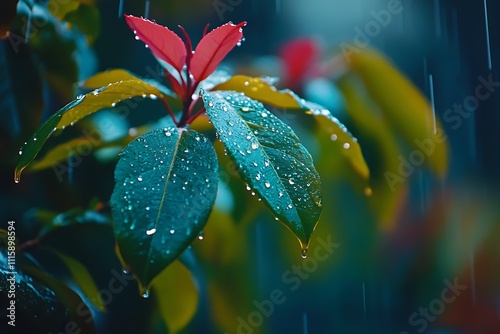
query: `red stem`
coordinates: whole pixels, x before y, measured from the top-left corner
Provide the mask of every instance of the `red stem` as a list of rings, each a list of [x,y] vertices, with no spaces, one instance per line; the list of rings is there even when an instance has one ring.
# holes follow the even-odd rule
[[[188,124],[189,124],[194,121],[197,117],[206,111],[206,108],[204,107],[202,107],[197,113],[187,119],[185,123]]]
[[[162,101],[166,107],[175,125],[178,127],[179,123],[176,118],[168,102],[165,98],[161,98]]]

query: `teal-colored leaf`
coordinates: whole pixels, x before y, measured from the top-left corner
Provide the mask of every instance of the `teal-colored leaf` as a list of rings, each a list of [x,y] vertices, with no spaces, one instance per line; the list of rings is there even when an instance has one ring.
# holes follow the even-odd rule
[[[172,262],[186,249],[202,230],[209,215],[217,193],[218,173],[218,164],[214,148],[208,139],[195,131],[172,127],[153,131],[142,136],[133,141],[123,150],[115,171],[115,186],[111,199],[112,212],[114,223],[114,230],[119,250],[124,266],[132,271],[139,282],[142,293],[146,294],[152,280],[168,265]]]
[[[71,102],[51,116],[34,134],[26,143],[24,147],[19,151],[20,157],[18,164],[15,171],[15,181],[19,182],[21,173],[30,163],[36,156],[49,136],[55,131],[74,124],[82,118],[102,109],[112,107],[117,103],[124,100],[139,96],[155,99],[163,96],[161,92],[155,87],[141,80],[127,80],[113,83],[82,96]]]
[[[276,216],[280,220],[297,236],[303,249],[306,250],[312,233],[320,216],[322,206],[321,201],[320,179],[313,164],[312,157],[289,126],[284,123],[265,108],[263,104],[247,97],[240,93],[228,91],[217,91],[203,94],[203,98],[207,113],[228,153],[237,166],[241,177],[247,182],[249,190],[253,189],[263,200]]]

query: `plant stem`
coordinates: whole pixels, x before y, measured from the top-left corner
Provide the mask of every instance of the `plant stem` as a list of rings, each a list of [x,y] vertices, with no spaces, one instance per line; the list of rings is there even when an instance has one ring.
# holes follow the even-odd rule
[[[178,128],[179,124],[179,123],[176,118],[168,102],[165,98],[162,97],[161,99],[163,103],[167,109],[174,123]]]
[[[197,117],[206,111],[205,107],[202,107],[199,111],[192,116],[190,117],[186,120],[186,124],[188,124],[195,120]]]
[[[39,245],[40,241],[39,237],[35,239],[29,240],[19,245],[19,246],[17,249],[18,252],[27,251],[25,250],[36,246]]]

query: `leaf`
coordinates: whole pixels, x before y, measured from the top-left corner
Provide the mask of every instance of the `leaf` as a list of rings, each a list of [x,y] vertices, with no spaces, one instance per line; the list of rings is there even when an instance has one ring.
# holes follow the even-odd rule
[[[171,265],[161,272],[155,280],[152,285],[158,304],[160,313],[169,330],[168,333],[177,333],[189,323],[195,314],[198,306],[198,292],[190,272],[180,261],[174,261]]]
[[[430,140],[435,145],[432,153],[426,155],[425,163],[439,176],[445,175],[448,167],[448,150],[446,141],[442,139],[444,131],[436,118],[435,123],[436,133],[433,132],[434,121],[432,108],[427,100],[411,82],[399,72],[381,55],[373,51],[366,51],[358,54],[354,53],[349,64],[351,70],[361,78],[369,95],[380,107],[382,113],[387,120],[407,141],[414,150],[422,150],[416,142]]]
[[[284,123],[266,109],[262,104],[236,92],[221,91],[217,92],[206,93],[202,96],[207,112],[218,134],[228,153],[237,166],[241,176],[256,193],[262,198],[264,202],[271,210],[298,238],[303,250],[307,249],[311,235],[318,221],[321,211],[321,199],[320,180],[313,164],[312,157],[289,126]]]
[[[190,72],[198,83],[203,80],[213,73],[219,64],[224,58],[241,40],[243,38],[242,27],[246,25],[246,22],[242,22],[236,25],[229,23],[223,25],[213,30],[203,37],[196,48],[190,65]]]
[[[146,293],[152,280],[184,251],[202,230],[209,215],[217,193],[218,167],[215,151],[207,138],[195,131],[176,128],[167,128],[148,133],[131,142],[123,151],[115,171],[115,186],[111,199],[112,212],[114,223],[114,231],[124,266],[132,271],[139,282],[142,292]]]
[[[140,18],[129,15],[125,15],[126,22],[140,40],[142,40],[149,48],[155,57],[167,63],[175,68],[180,74],[185,63],[186,55],[186,48],[181,38],[167,27],[162,26],[143,18]]]
[[[328,110],[317,104],[302,99],[290,90],[278,90],[273,86],[269,84],[262,78],[250,77],[242,75],[236,75],[225,82],[214,87],[213,90],[233,90],[242,92],[247,96],[258,101],[277,107],[285,109],[298,109],[305,110],[310,114],[316,116],[320,125],[329,132],[340,150],[352,166],[362,178],[367,179],[370,173],[357,140],[338,119],[333,116]]]
[[[83,293],[94,305],[98,309],[102,312],[106,312],[106,306],[99,293],[99,290],[94,281],[92,277],[86,268],[78,261],[73,258],[62,253],[54,249],[50,249],[53,253],[57,255],[69,270],[73,279]]]
[[[120,81],[133,80],[140,80],[146,83],[155,87],[164,94],[164,95],[171,104],[175,104],[176,101],[172,99],[177,97],[171,90],[154,79],[142,78],[126,70],[122,69],[111,69],[96,74],[80,83],[81,86],[90,89],[97,89],[107,85],[111,83],[116,83]]]
[[[98,73],[87,79],[83,81],[80,85],[86,88],[91,89],[97,89],[107,85],[111,83],[115,83],[120,81],[135,80],[143,80],[126,70],[122,69],[111,69],[109,70]]]
[[[46,216],[46,220],[43,225],[39,232],[37,237],[40,238],[45,237],[49,233],[60,228],[80,224],[96,224],[109,225],[110,221],[109,217],[97,211],[91,210],[72,209],[68,211],[58,214],[51,218],[50,212],[46,213],[41,213]]]
[[[87,36],[87,37],[92,44],[96,40],[99,35],[101,29],[100,22],[100,17],[99,10],[94,6],[81,3],[74,11],[71,11],[65,15],[64,20],[65,21],[76,26],[80,32]]]
[[[287,86],[293,88],[300,84],[309,69],[311,71],[312,66],[317,59],[319,54],[318,45],[314,40],[306,38],[302,38],[293,40],[283,45],[279,52],[280,58],[282,58],[285,71],[285,75]]]
[[[370,99],[364,91],[362,82],[353,77],[343,77],[338,82],[339,88],[344,96],[347,110],[351,118],[353,123],[362,135],[364,147],[368,145],[368,150],[374,157],[369,161],[370,165],[370,169],[374,171],[370,178],[370,185],[373,193],[368,200],[372,211],[375,215],[382,229],[387,231],[393,229],[395,225],[398,211],[403,205],[402,203],[406,200],[407,186],[402,182],[397,182],[393,185],[389,183],[385,175],[388,171],[397,172],[400,164],[399,158],[402,153],[398,146],[395,134],[388,123],[376,113],[372,111],[377,108],[375,103]]]
[[[58,145],[49,151],[43,158],[35,160],[29,167],[27,171],[37,171],[49,168],[53,166],[57,163],[61,162],[76,154],[80,154],[77,152],[82,148],[86,150],[90,147],[93,147],[94,140],[84,136],[82,137],[76,138],[65,143]]]
[[[78,294],[64,284],[64,283],[49,275],[37,268],[32,266],[27,266],[22,269],[23,271],[30,276],[53,291],[58,298],[64,305],[71,321],[75,322],[76,328],[80,329],[83,333],[87,333],[91,334],[96,332],[93,321],[89,321],[91,312]],[[82,317],[82,314],[89,315],[88,317]]]
[[[140,96],[155,99],[164,95],[155,87],[140,80],[127,80],[113,83],[82,96],[71,102],[51,116],[33,135],[19,152],[20,158],[15,171],[15,181],[19,182],[21,173],[30,163],[36,156],[45,142],[55,130],[63,129],[67,126],[72,125],[79,120],[84,117],[102,109],[112,107],[119,102],[134,97]]]
[[[20,332],[42,332],[44,333],[61,330],[68,321],[75,321],[82,332],[94,333],[95,331],[92,318],[83,317],[75,314],[77,312],[88,312],[89,317],[91,313],[78,295],[58,281],[53,278],[46,280],[48,276],[35,267],[25,267],[20,265],[27,259],[23,254],[16,254],[16,266],[10,266],[8,260],[6,251],[0,251],[0,293],[7,298],[11,280],[15,281],[16,329]]]

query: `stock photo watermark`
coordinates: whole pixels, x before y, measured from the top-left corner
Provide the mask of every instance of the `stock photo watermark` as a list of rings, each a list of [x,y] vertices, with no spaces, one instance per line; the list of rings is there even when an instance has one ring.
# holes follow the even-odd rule
[[[397,183],[404,183],[429,157],[435,153],[436,144],[444,143],[447,139],[447,135],[443,130],[438,128],[434,136],[422,139],[423,140],[415,139],[414,143],[418,148],[409,153],[405,158],[401,155],[398,157],[399,163],[397,171],[385,171],[384,176],[391,191],[395,191]],[[486,77],[482,76],[477,77],[478,83],[474,90],[474,94],[465,97],[462,103],[455,103],[452,108],[447,109],[443,114],[443,124],[449,124],[452,130],[457,130],[462,124],[465,119],[469,118],[472,114],[478,110],[481,102],[490,98],[500,86],[500,82],[492,80],[494,75],[490,74]]]
[[[214,0],[213,3],[214,10],[215,10],[218,16],[221,21],[224,21],[226,11],[227,12],[233,12],[236,7],[243,3],[243,0]]]
[[[275,288],[269,293],[268,298],[260,300],[254,300],[252,303],[254,310],[244,317],[240,316],[237,317],[237,326],[235,334],[249,334],[253,333],[255,329],[263,325],[265,319],[271,317],[278,306],[286,302],[288,294],[299,289],[303,282],[307,280],[312,274],[318,270],[320,264],[328,259],[341,244],[333,242],[330,234],[326,239],[319,237],[316,240],[317,245],[312,251],[308,257],[302,260],[300,264],[294,264],[281,275],[281,281],[286,287],[285,289],[279,288]],[[227,332],[224,334],[231,334]]]
[[[352,54],[359,53],[370,45],[373,39],[380,35],[383,29],[390,25],[395,15],[400,15],[403,11],[405,5],[404,5],[402,0],[389,0],[386,9],[382,9],[378,11],[374,10],[370,10],[370,14],[373,19],[366,23],[363,28],[356,26],[353,29],[355,33],[352,43],[341,42],[340,47],[343,55],[347,62],[350,63]],[[413,0],[406,0],[403,2],[410,2]]]
[[[16,267],[16,243],[15,245],[16,238],[15,225],[15,221],[8,221],[7,236],[7,268],[9,271],[7,274],[8,278],[7,279],[8,286],[7,291],[7,297],[9,300],[7,310],[7,322],[9,326],[15,327],[16,317],[16,274],[17,276]]]
[[[443,282],[445,286],[441,291],[439,298],[434,299],[427,304],[426,307],[419,307],[418,311],[412,313],[408,318],[408,322],[414,329],[416,333],[422,333],[427,330],[430,324],[436,320],[438,316],[444,313],[448,305],[454,302],[468,287],[459,283],[457,278],[454,278],[453,283],[446,278]],[[412,332],[404,331],[400,331],[399,334],[409,334]]]

